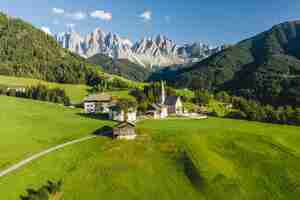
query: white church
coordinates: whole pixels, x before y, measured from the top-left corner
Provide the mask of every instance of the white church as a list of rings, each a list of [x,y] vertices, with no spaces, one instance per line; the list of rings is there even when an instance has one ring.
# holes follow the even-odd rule
[[[155,119],[161,119],[166,118],[170,115],[182,115],[183,113],[183,104],[180,97],[176,96],[166,96],[165,86],[163,80],[161,83],[161,95],[160,102],[156,103],[151,105],[151,109],[145,114],[150,115]]]

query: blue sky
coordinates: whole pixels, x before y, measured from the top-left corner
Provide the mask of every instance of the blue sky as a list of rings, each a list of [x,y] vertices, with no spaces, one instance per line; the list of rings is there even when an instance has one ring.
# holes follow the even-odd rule
[[[274,25],[284,21],[300,19],[300,0],[253,0],[249,1],[237,0],[139,0],[0,0],[0,9],[11,15],[20,17],[30,22],[38,27],[48,27],[52,33],[66,31],[68,25],[73,24],[75,30],[84,34],[93,30],[98,26],[105,30],[119,33],[123,37],[127,37],[132,40],[135,41],[145,36],[150,37],[155,35],[161,33],[180,43],[195,41],[199,41],[216,45],[224,43],[234,43],[268,29]]]

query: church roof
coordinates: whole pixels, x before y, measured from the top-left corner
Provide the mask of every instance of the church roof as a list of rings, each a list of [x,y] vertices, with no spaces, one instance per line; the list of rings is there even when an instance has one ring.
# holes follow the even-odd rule
[[[179,98],[180,97],[174,96],[168,96],[165,101],[165,104],[168,105],[175,105],[176,103]]]
[[[124,121],[126,122],[122,122],[115,126],[117,127],[114,128],[120,128],[131,127],[135,127],[135,124],[128,122]]]

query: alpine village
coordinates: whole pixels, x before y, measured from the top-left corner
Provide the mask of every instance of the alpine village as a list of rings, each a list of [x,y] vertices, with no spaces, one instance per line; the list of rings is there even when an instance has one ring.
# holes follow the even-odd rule
[[[123,1],[119,3],[99,2],[116,11],[92,10],[95,2],[88,0],[86,10],[77,12],[67,9],[67,3],[70,7],[83,6],[80,2],[67,0],[58,5],[65,4],[66,8],[58,8],[53,1],[42,0],[31,5],[19,0],[13,1],[4,0],[0,6],[0,200],[149,200],[298,200],[300,195],[300,21],[282,17],[279,24],[258,20],[242,31],[246,27],[241,18],[235,18],[236,28],[224,18],[212,28],[209,23],[187,17],[212,14],[192,12],[175,13],[178,19],[163,13],[165,3],[170,9],[180,5],[191,10],[190,6],[176,0],[171,4],[166,1],[156,2],[152,10],[163,9],[155,12],[147,9],[135,19],[132,15],[114,9],[137,7],[143,2]],[[191,21],[181,22],[180,14],[197,24],[205,23],[208,29],[193,26]],[[196,42],[182,42],[209,37],[212,44]],[[157,26],[158,14],[165,14],[163,25]],[[52,23],[51,29],[40,25],[42,19]],[[162,34],[155,35],[156,31],[169,33],[174,40]],[[257,8],[264,2],[248,2]],[[62,32],[62,22],[67,23],[67,32]],[[180,30],[180,25],[189,27],[190,32]],[[222,2],[223,8],[228,7],[233,2]],[[190,3],[198,8],[200,3],[192,0]],[[244,20],[254,20],[259,16],[250,16]],[[208,1],[203,6],[213,6]],[[140,41],[137,35],[144,35]]]

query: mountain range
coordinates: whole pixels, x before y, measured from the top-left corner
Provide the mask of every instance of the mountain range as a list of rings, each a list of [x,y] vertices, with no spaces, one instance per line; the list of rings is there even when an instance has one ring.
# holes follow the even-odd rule
[[[169,39],[165,36],[159,35],[154,38],[144,38],[135,43],[131,42],[129,39],[120,37],[118,34],[110,32],[106,32],[99,28],[94,31],[84,37],[83,37],[78,33],[74,31],[64,33],[56,34],[55,37],[62,47],[68,49],[72,52],[81,55],[82,57],[89,58],[97,54],[100,54],[108,56],[114,59],[128,59],[128,60],[144,67],[149,67],[158,66],[158,67],[197,62],[214,54],[222,50],[224,47],[218,47],[214,48],[208,45],[200,43],[196,43],[181,45],[176,44],[174,41]]]

